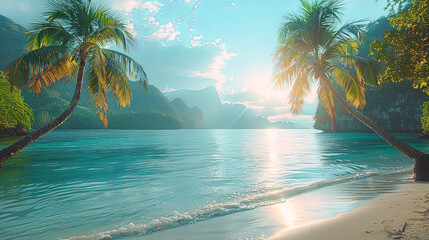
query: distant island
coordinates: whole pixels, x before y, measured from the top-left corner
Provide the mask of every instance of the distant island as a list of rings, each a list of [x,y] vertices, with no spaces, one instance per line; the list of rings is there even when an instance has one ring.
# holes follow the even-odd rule
[[[165,95],[168,99],[173,100],[178,98],[182,99],[189,106],[196,107],[202,111],[204,118],[203,118],[205,126],[210,129],[255,129],[268,128],[291,129],[303,129],[305,127],[297,123],[284,121],[271,122],[265,117],[258,116],[249,108],[242,104],[222,104],[221,100],[214,86],[210,86],[201,90],[179,90],[165,93]]]

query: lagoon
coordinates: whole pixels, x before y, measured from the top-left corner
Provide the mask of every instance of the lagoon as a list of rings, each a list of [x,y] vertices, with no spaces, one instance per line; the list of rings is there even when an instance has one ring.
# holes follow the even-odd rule
[[[162,239],[164,235],[171,239],[191,239],[185,234],[202,239],[194,225],[204,227],[204,223],[216,222],[216,227],[212,227],[209,235],[214,239],[256,239],[271,234],[279,223],[261,224],[262,215],[273,212],[272,206],[292,202],[322,191],[336,206],[331,208],[317,208],[323,201],[314,201],[311,207],[314,218],[326,218],[357,206],[356,202],[364,201],[374,196],[359,198],[366,190],[362,188],[345,199],[338,189],[350,189],[354,186],[368,186],[375,183],[385,187],[375,193],[392,190],[388,186],[394,186],[397,181],[389,180],[368,181],[368,179],[390,179],[380,177],[409,171],[414,163],[389,146],[376,135],[371,133],[324,133],[314,130],[294,130],[264,129],[257,130],[86,130],[54,131],[28,147],[12,159],[5,162],[0,172],[0,239]],[[429,151],[427,140],[419,140],[416,134],[398,134],[400,138],[423,151]],[[226,230],[232,223],[218,219],[248,219],[245,224]],[[1,139],[0,149],[8,144],[8,139]]]

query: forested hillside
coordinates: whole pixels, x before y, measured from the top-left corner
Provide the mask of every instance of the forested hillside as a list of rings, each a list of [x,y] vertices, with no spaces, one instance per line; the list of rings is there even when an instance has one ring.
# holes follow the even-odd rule
[[[367,86],[366,97],[367,103],[363,111],[368,116],[380,124],[386,129],[393,132],[422,132],[422,127],[421,122],[423,103],[429,100],[428,95],[419,90],[413,89],[412,84],[407,81],[399,83],[387,83],[378,88]],[[388,19],[385,16],[367,25],[366,38],[364,43],[360,48],[359,56],[370,56],[369,45],[373,42],[382,38],[384,31],[391,29]],[[371,131],[349,114],[338,102],[335,106],[337,117],[337,126],[336,131]],[[331,121],[324,107],[319,104],[315,117],[315,123],[314,128],[325,131],[331,131]]]

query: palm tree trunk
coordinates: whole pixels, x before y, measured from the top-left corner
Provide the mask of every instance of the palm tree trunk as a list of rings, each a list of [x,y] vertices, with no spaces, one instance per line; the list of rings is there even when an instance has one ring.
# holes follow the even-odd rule
[[[81,94],[82,85],[86,62],[86,58],[82,58],[80,62],[79,69],[75,91],[74,95],[71,101],[69,106],[61,115],[56,118],[50,123],[39,129],[27,135],[23,138],[6,148],[0,151],[0,163],[4,161],[13,156],[35,141],[56,128],[66,121],[71,115],[77,106],[80,98]]]
[[[398,139],[392,135],[384,129],[378,124],[374,121],[359,111],[350,106],[344,98],[335,90],[327,77],[323,81],[328,81],[327,84],[335,97],[339,100],[345,109],[358,120],[367,126],[377,134],[383,139],[390,145],[402,153],[409,158],[415,160],[413,180],[421,181],[429,181],[429,155],[422,152],[414,148]]]

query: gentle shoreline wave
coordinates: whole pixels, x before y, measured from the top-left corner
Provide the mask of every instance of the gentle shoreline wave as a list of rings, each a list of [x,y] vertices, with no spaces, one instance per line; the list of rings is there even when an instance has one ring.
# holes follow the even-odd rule
[[[400,175],[411,172],[408,170],[404,171],[384,173],[369,172],[357,174],[352,176],[313,183],[308,185],[289,189],[267,189],[258,193],[231,201],[220,203],[214,202],[199,208],[182,213],[175,211],[173,215],[152,220],[147,223],[130,223],[119,228],[101,232],[96,232],[85,235],[75,236],[67,238],[58,238],[61,240],[84,240],[91,239],[104,240],[133,235],[142,235],[142,236],[160,231],[207,220],[216,217],[223,216],[239,212],[255,209],[261,207],[277,204],[285,201],[289,198],[325,187],[348,182],[360,180],[371,177],[386,175]]]

